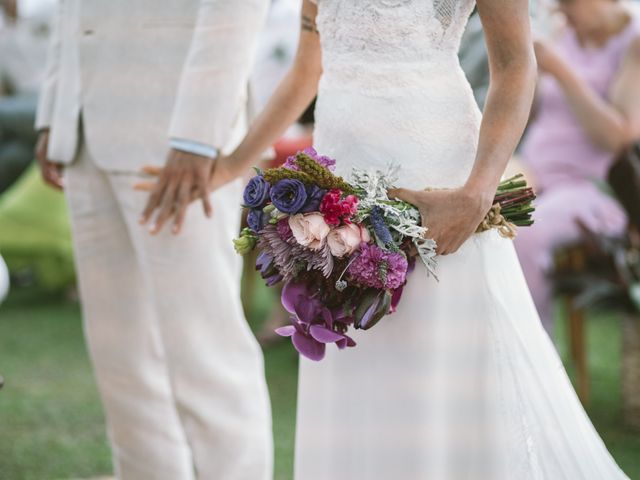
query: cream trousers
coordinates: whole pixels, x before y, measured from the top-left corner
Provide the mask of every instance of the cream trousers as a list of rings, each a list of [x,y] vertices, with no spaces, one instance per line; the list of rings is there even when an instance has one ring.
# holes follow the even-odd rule
[[[213,194],[214,217],[208,220],[197,203],[190,207],[183,232],[177,237],[168,232],[153,237],[137,222],[148,195],[132,190],[137,174],[105,172],[96,167],[91,155],[83,144],[76,161],[66,169],[66,193],[70,209],[84,319],[85,334],[106,414],[117,478],[128,480],[176,480],[189,479],[230,480],[268,480],[272,478],[272,440],[270,407],[261,351],[245,320],[240,300],[241,259],[234,252],[231,240],[238,233],[241,185],[237,182]]]

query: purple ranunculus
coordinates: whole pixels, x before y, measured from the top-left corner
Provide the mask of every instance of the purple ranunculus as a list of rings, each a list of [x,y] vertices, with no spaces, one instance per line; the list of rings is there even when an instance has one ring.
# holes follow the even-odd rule
[[[305,285],[288,283],[284,287],[282,293],[282,303],[286,310],[293,314],[292,325],[283,327],[276,330],[279,335],[292,338],[293,345],[300,354],[314,361],[319,361],[323,359],[326,351],[326,344],[334,343],[341,349],[355,346],[355,341],[349,337],[332,329],[333,320],[330,310],[318,299],[313,297]]]
[[[260,232],[269,221],[270,215],[266,213],[259,209],[253,209],[248,212],[247,218],[247,224],[251,230],[256,233]]]
[[[303,213],[307,213],[319,211],[320,205],[327,191],[321,188],[316,185],[311,186],[307,187],[307,201],[302,210],[300,211]]]
[[[255,175],[248,183],[244,191],[243,196],[244,206],[254,209],[263,207],[269,198],[270,184],[266,181],[262,175]]]
[[[307,201],[307,194],[305,186],[301,181],[294,179],[285,179],[277,182],[271,189],[271,200],[274,206],[281,212],[291,215],[299,213],[302,209]]]

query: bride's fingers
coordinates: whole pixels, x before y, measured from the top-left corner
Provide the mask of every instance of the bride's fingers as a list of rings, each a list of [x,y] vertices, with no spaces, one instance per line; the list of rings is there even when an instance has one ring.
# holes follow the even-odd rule
[[[133,189],[137,191],[142,191],[149,192],[153,191],[157,184],[156,182],[138,182],[133,185]]]
[[[438,246],[437,251],[438,254],[441,255],[447,255],[451,253],[451,248],[448,242],[445,242],[442,246]]]
[[[163,170],[163,168],[161,167],[149,165],[146,165],[141,168],[142,172],[148,175],[155,176],[160,176]]]
[[[417,197],[417,192],[410,190],[406,188],[390,188],[387,192],[387,196],[390,198],[396,198],[405,202],[415,205]]]

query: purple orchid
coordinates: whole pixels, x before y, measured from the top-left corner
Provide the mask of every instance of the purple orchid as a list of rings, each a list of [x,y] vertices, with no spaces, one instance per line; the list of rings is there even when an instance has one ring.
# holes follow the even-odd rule
[[[404,289],[404,285],[403,285],[393,291],[391,299],[390,308],[389,313],[394,313],[397,311],[397,307],[399,304]]]
[[[326,344],[334,342],[339,349],[355,346],[355,341],[346,335],[333,330],[334,319],[330,310],[317,298],[312,295],[306,285],[293,283],[286,283],[282,292],[282,304],[289,313],[293,314],[292,325],[279,328],[275,332],[284,337],[291,337],[293,345],[300,354],[314,361],[319,361],[324,358],[326,350]]]

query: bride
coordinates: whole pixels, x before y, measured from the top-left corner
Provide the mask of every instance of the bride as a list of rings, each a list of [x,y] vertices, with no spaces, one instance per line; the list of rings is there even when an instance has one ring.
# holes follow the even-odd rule
[[[328,352],[322,363],[300,360],[295,473],[297,480],[377,480],[468,479],[475,480],[578,479],[611,480],[627,478],[612,459],[578,401],[560,361],[539,320],[510,240],[502,238],[494,231],[472,234],[487,210],[501,176],[527,121],[536,77],[526,0],[477,0],[477,8],[483,22],[490,61],[491,85],[482,116],[456,58],[460,39],[474,0],[319,0],[318,4],[305,0],[302,11],[302,34],[295,64],[234,154],[219,160],[212,179],[216,188],[242,175],[299,115],[317,94],[315,146],[320,153],[338,159],[338,173],[347,175],[352,167],[385,167],[391,160],[402,164],[400,188],[390,194],[419,206],[429,233],[439,244],[439,283],[429,276],[420,264],[412,274],[397,312],[357,339],[359,348]],[[425,187],[439,187],[445,190],[424,191]]]

